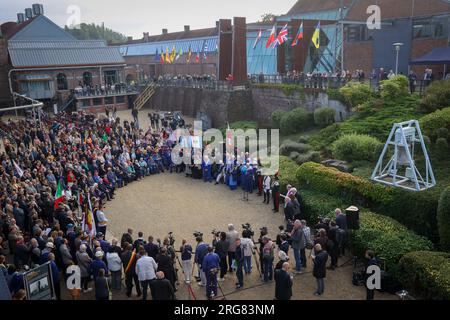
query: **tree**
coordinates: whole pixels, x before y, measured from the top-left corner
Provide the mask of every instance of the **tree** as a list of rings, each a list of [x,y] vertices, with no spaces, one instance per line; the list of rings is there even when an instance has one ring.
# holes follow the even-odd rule
[[[437,215],[438,228],[439,232],[440,239],[440,243],[443,249],[450,252],[450,187],[447,187],[441,194],[438,206]]]
[[[103,23],[100,25],[82,23],[78,29],[72,29],[65,25],[65,31],[71,34],[76,38],[80,40],[96,40],[101,39],[113,43],[121,43],[126,41],[126,36],[118,32],[116,32],[110,29],[105,27]]]
[[[268,23],[273,22],[275,21],[276,15],[272,13],[268,13],[261,15],[261,19],[258,21],[261,22]]]

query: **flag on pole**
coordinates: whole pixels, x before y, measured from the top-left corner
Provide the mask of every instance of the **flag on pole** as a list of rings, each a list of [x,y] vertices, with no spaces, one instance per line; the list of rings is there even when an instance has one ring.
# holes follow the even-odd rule
[[[303,22],[302,22],[296,35],[291,45],[292,47],[297,45],[300,39],[303,39],[304,35],[303,26]]]
[[[62,182],[58,181],[57,190],[54,199],[54,208],[56,209],[58,208],[58,204],[65,200],[65,194],[63,189],[62,188],[61,183]]]
[[[255,49],[257,44],[261,38],[262,34],[262,30],[260,29],[258,33],[254,43],[253,45],[253,49]]]
[[[192,50],[190,45],[189,48],[188,53],[186,61],[188,63],[190,63],[191,56],[192,54]]]
[[[96,234],[96,230],[94,218],[92,210],[92,207],[90,199],[88,194],[87,198],[88,202],[85,206],[85,211],[83,216],[82,225],[82,230],[88,234],[91,238],[95,236]]]
[[[198,49],[195,62],[198,63],[200,62],[200,52]]]
[[[168,47],[166,47],[165,62],[169,63],[171,62],[170,60],[170,56]]]
[[[284,43],[287,41],[288,29],[288,24],[286,24],[281,30],[276,39],[274,42],[273,48],[275,48]]]
[[[159,61],[160,59],[159,53],[158,49],[156,49],[156,53],[154,59],[155,61]]]
[[[276,25],[274,25],[271,31],[270,35],[266,44],[266,49],[269,48],[276,39]]]
[[[160,60],[161,64],[164,64],[165,61],[164,56],[164,52],[162,46],[161,49]]]
[[[206,39],[204,42],[203,53],[203,58],[206,62],[207,58],[207,53],[208,47]]]
[[[183,54],[182,48],[181,47],[175,59],[176,60],[178,60]]]
[[[16,172],[19,177],[20,177],[21,179],[24,174],[23,170],[21,169],[17,163],[13,160],[13,164]]]
[[[320,47],[320,20],[317,25],[313,35],[312,37],[312,41],[314,45],[317,49]]]
[[[172,64],[175,60],[176,54],[176,50],[175,45],[174,45],[171,52],[170,59],[170,60]]]

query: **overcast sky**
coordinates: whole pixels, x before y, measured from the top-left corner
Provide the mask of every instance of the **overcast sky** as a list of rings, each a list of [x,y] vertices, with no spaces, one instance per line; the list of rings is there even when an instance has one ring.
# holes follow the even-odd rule
[[[16,12],[23,12],[26,7],[31,7],[31,3],[42,3],[44,7],[44,14],[59,25],[63,26],[70,23],[76,15],[71,14],[77,10],[67,13],[68,9],[73,5],[79,8],[81,22],[99,24],[103,21],[106,26],[114,30],[135,38],[142,38],[142,32],[147,31],[151,34],[160,34],[162,28],[167,28],[169,32],[182,31],[184,25],[190,25],[194,29],[215,26],[215,21],[221,18],[231,18],[235,16],[245,16],[248,22],[256,22],[263,13],[285,14],[297,0],[192,0],[188,1],[180,0],[13,0],[0,0],[0,24],[7,21],[16,21]]]

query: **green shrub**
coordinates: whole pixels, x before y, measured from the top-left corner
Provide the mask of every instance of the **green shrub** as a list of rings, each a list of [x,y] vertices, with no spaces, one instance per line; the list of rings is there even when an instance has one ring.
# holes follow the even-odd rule
[[[431,149],[432,143],[431,144],[431,139],[427,136],[424,135],[423,138],[425,145],[428,151],[432,150]]]
[[[436,154],[439,160],[444,160],[448,158],[449,150],[449,146],[447,140],[443,138],[438,138],[436,141],[436,149],[435,147]]]
[[[399,263],[399,279],[408,291],[409,291],[417,298],[431,300],[450,300],[450,254],[442,252],[417,251],[405,254],[401,259]]]
[[[300,143],[308,144],[310,140],[310,137],[308,136],[300,136],[299,138],[298,136],[297,142]]]
[[[288,157],[284,156],[280,156],[279,159],[279,176],[280,188],[281,192],[285,192],[286,191],[286,187],[288,184],[295,185],[297,181],[295,174],[296,170],[298,166],[295,162]]]
[[[447,140],[448,139],[449,131],[447,128],[443,127],[437,130],[437,136],[438,138],[442,138]]]
[[[305,219],[308,221],[310,225],[314,225],[317,221],[317,219],[320,215],[322,217],[335,218],[334,212],[335,208],[345,208],[350,205],[344,203],[340,198],[334,197],[314,190],[308,189],[301,189],[300,192],[304,203],[305,213]]]
[[[437,213],[437,221],[439,233],[440,240],[440,244],[443,250],[450,251],[450,187],[447,187],[441,194],[438,206]]]
[[[446,80],[442,81],[433,81],[427,88],[425,94],[422,99],[418,107],[418,111],[425,113],[429,113],[439,109],[441,109],[449,106],[450,96],[450,80]]]
[[[313,125],[312,113],[309,112],[302,108],[296,108],[291,111],[286,113],[281,117],[280,124],[280,129],[282,134],[291,134],[303,131],[309,128]]]
[[[271,115],[271,119],[275,126],[278,128],[280,127],[280,122],[282,117],[286,112],[286,111],[278,109],[279,110],[275,110]]]
[[[375,161],[379,157],[383,144],[377,139],[367,135],[350,134],[341,136],[338,140],[334,142],[331,148],[334,157],[338,159],[349,161],[356,161],[360,160]]]
[[[316,125],[321,127],[325,127],[334,123],[335,121],[335,115],[336,111],[332,108],[326,107],[322,108],[319,108],[314,111],[314,121]]]
[[[300,156],[300,153],[296,152],[297,151],[293,151],[289,154],[289,158],[295,161],[296,161],[297,157]]]
[[[332,196],[339,197],[350,203],[355,203],[367,207],[376,212],[393,218],[419,234],[425,236],[434,242],[438,241],[436,214],[440,193],[438,188],[434,188],[429,190],[418,192],[412,192],[397,188],[383,186],[350,174],[341,172],[336,169],[327,167],[316,163],[309,162],[301,165],[297,170],[296,176],[300,184],[317,191],[325,193]]]
[[[373,92],[370,87],[370,85],[358,82],[350,82],[343,87],[339,89],[339,91],[343,98],[346,104],[352,109],[357,107],[357,106],[370,99],[374,96]]]
[[[306,144],[296,142],[289,140],[285,140],[283,144],[280,147],[280,154],[282,155],[289,156],[289,154],[293,151],[300,153],[304,153],[308,151],[309,151],[310,147]]]
[[[235,129],[233,130],[241,129],[245,131],[245,130],[252,129],[258,130],[258,123],[254,121],[248,121],[244,120],[242,121],[238,121],[230,123],[230,129]],[[223,127],[219,130],[221,130],[223,135],[225,136],[227,128],[228,127]]]
[[[391,99],[395,99],[409,95],[409,81],[405,76],[401,75],[396,75],[390,79],[381,81],[381,97],[386,100]]]
[[[307,162],[319,162],[320,160],[320,152],[314,151],[312,151],[305,154],[299,154],[296,158],[295,160],[298,165],[300,165]]]
[[[349,201],[356,202],[359,204],[368,205],[376,203],[384,203],[392,201],[392,188],[382,186],[352,175],[348,173],[344,173],[334,168],[327,167],[321,164],[310,162],[302,164],[297,170],[296,175],[299,182],[315,190],[320,191],[335,196],[341,197]]]
[[[340,130],[340,124],[336,123],[333,124],[323,129],[317,134],[311,137],[310,142],[311,146],[316,150],[324,150],[330,147],[331,144],[338,139],[341,133]]]
[[[425,250],[432,250],[432,243],[428,240],[416,234],[408,229],[397,221],[389,217],[369,212],[360,212],[360,229],[350,234],[350,242],[355,254],[361,258],[367,249],[373,250],[378,258],[382,259],[386,264],[387,270],[391,273],[394,278],[398,279],[399,275],[398,267],[398,263],[402,256],[412,251]]]
[[[420,120],[420,125],[422,130],[424,134],[430,137],[431,141],[435,141],[438,136],[438,130],[441,128],[446,128],[450,130],[450,107],[439,110],[424,116]]]
[[[330,100],[334,100],[339,101],[343,103],[346,103],[345,97],[343,96],[339,90],[340,89],[335,89],[329,88],[328,90],[327,88],[327,93],[329,101]]]
[[[293,95],[297,92],[298,92],[301,99],[304,99],[304,89],[302,86],[294,84],[278,84],[262,83],[260,84],[255,84],[254,87],[264,89],[273,89],[282,90],[285,96],[289,97]]]

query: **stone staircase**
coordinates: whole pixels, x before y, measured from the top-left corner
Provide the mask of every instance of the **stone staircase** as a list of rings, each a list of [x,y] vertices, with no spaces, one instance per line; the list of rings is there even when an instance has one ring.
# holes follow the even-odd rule
[[[139,95],[134,102],[134,108],[138,110],[141,110],[144,106],[154,94],[155,92],[155,85],[154,83],[150,83]]]

